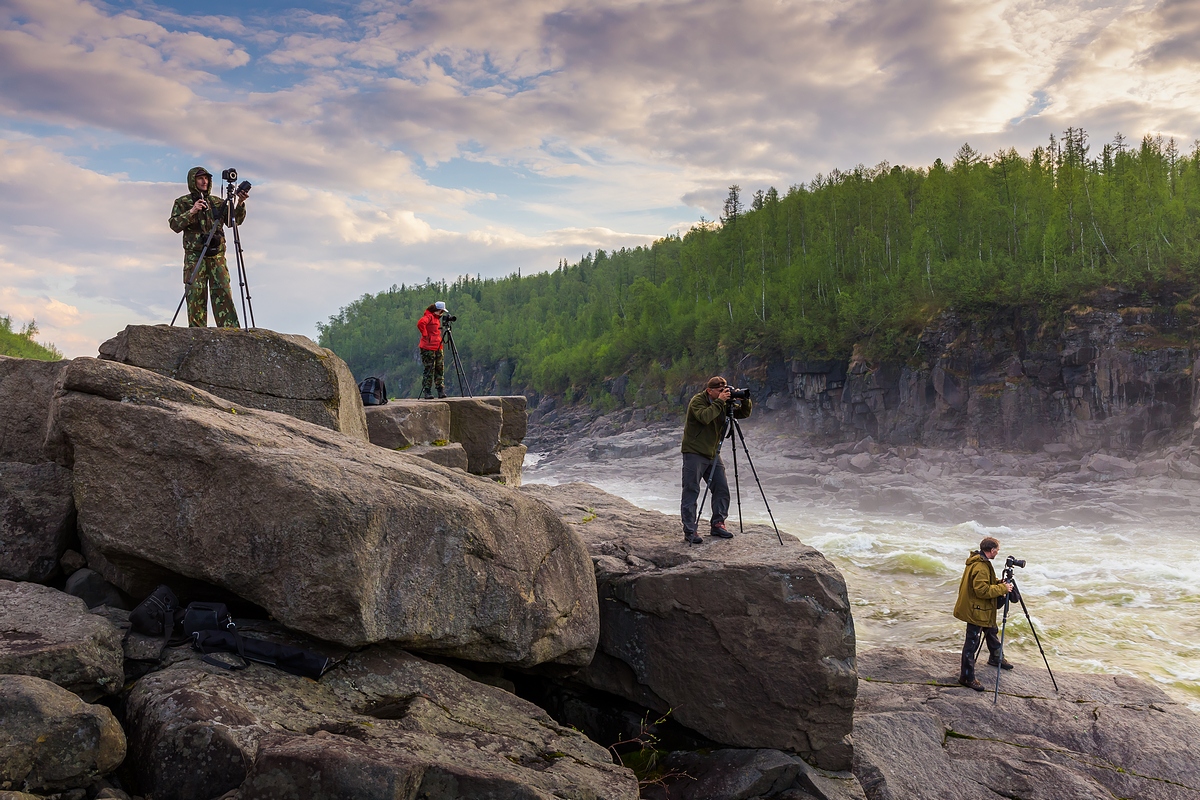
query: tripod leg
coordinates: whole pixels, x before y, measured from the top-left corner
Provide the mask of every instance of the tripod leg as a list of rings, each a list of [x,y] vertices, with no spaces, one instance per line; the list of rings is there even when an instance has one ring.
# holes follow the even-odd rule
[[[733,464],[733,470],[735,481],[735,490],[739,520],[739,533],[744,533],[743,519],[740,495],[740,484],[738,472],[737,453],[736,441],[731,449]],[[732,440],[734,434],[732,428],[729,433],[729,438]]]
[[[741,442],[742,447],[752,471],[752,474],[759,489],[781,547],[783,544],[782,537],[775,520],[764,490],[762,486],[753,463],[750,453],[740,426],[736,419],[731,418],[731,422]]]
[[[242,298],[243,312],[243,320],[248,323],[247,327],[252,328],[256,327],[254,319],[251,297],[240,238],[239,227],[231,210],[231,221],[234,237],[235,255],[239,281],[239,290]]]
[[[998,701],[998,694],[1000,683],[1001,674],[1003,670],[1002,666],[1004,661],[1004,642],[1006,630],[1006,626],[1010,605],[1010,600],[1006,594],[1005,600],[1002,627],[1001,631],[999,652],[998,655],[998,664],[996,670],[996,677],[993,702],[995,705]]]
[[[1056,692],[1060,692],[1041,643],[1029,613],[1025,604],[1023,598],[1018,589],[1018,597],[1023,611],[1028,622],[1046,666]],[[1014,589],[1017,584],[1013,581]]]

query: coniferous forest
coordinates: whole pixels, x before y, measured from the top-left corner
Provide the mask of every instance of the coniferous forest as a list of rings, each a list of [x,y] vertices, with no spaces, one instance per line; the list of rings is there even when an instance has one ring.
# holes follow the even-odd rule
[[[907,358],[924,326],[943,310],[982,316],[1004,307],[1027,306],[1052,316],[1102,285],[1142,295],[1146,304],[1195,295],[1200,264],[1200,141],[1184,154],[1175,141],[1148,136],[1133,144],[1120,135],[1096,148],[1082,129],[1070,129],[1024,156],[1012,149],[986,156],[963,144],[951,162],[918,168],[882,164],[816,176],[808,183],[747,193],[732,185],[720,221],[701,220],[682,236],[666,236],[648,247],[594,253],[545,273],[400,286],[356,300],[320,327],[320,342],[346,359],[356,377],[384,376],[392,396],[415,396],[421,378],[415,323],[427,305],[442,298],[459,318],[453,329],[460,356],[474,377],[499,375],[500,390],[535,392],[601,404],[660,402],[703,375],[735,368],[744,357],[846,357],[856,343],[874,358]],[[606,379],[630,373],[628,396],[613,398],[603,389]],[[457,387],[447,352],[447,387]]]

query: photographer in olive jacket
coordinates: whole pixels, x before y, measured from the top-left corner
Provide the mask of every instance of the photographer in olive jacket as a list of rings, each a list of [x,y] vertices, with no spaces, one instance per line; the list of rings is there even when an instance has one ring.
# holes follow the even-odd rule
[[[700,479],[706,480],[712,496],[711,505],[710,535],[719,538],[731,538],[733,534],[727,530],[724,523],[728,514],[730,495],[724,468],[717,454],[726,426],[727,404],[731,403],[731,389],[723,377],[716,376],[709,379],[704,390],[693,396],[688,404],[681,448],[683,456],[681,514],[685,541],[690,544],[700,544],[704,540],[697,534],[698,514],[697,502],[700,492]],[[732,409],[732,417],[743,420],[751,415],[752,401],[747,397]]]
[[[965,643],[962,651],[959,684],[983,692],[985,687],[975,678],[975,665],[982,638],[986,641],[990,656],[988,665],[1012,670],[1012,665],[1005,659],[1001,664],[999,632],[997,625],[997,600],[1013,590],[1012,584],[998,581],[991,562],[999,553],[999,541],[991,537],[985,537],[980,544],[980,550],[972,552],[966,563],[953,613],[956,618],[967,623]]]
[[[224,199],[210,193],[212,186],[212,176],[204,167],[194,167],[188,172],[187,181],[189,193],[175,200],[168,223],[174,232],[183,234],[184,263],[183,278],[185,284],[189,327],[207,327],[207,308],[210,291],[214,318],[218,327],[239,327],[225,256],[225,243],[223,230],[218,229],[213,236],[208,251],[203,250],[210,231],[219,227],[226,212]],[[240,225],[245,221],[247,192],[238,190],[234,220]],[[202,253],[204,257],[193,284],[187,285]]]

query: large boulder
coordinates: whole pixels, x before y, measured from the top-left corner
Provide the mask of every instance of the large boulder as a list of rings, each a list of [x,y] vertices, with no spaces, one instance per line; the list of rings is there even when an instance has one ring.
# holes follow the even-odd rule
[[[601,638],[595,660],[576,677],[588,684],[663,713],[713,740],[728,745],[793,751],[829,770],[849,769],[852,752],[849,736],[857,684],[853,620],[842,575],[819,552],[787,536],[782,547],[771,528],[753,527],[730,541],[708,540],[700,547],[685,546],[677,518],[641,509],[585,483],[559,486],[526,486],[522,491],[547,503],[582,534],[594,561],[601,606]]]
[[[51,681],[89,700],[120,691],[124,680],[121,634],[108,620],[89,613],[86,604],[80,599],[51,588],[32,583],[17,583],[0,580],[0,673],[30,675]]]
[[[338,356],[303,336],[260,329],[187,328],[164,325],[132,325],[99,347],[102,358],[147,369],[189,384],[217,396],[248,407],[280,412],[367,441],[369,433],[359,391],[348,366]]]
[[[613,764],[608,752],[579,733],[555,723],[545,712],[505,691],[470,680],[444,666],[431,664],[390,645],[357,652],[316,682],[254,664],[239,674],[224,672],[190,658],[138,680],[127,703],[133,765],[146,792],[176,800],[207,800],[239,787],[241,799],[390,800],[398,796],[448,800],[465,797],[524,798],[584,798],[633,800],[639,796],[634,774]]]
[[[21,462],[35,464],[49,460],[44,451],[50,408],[57,384],[70,361],[49,362],[0,356],[0,462]]]
[[[187,578],[222,587],[260,606],[289,628],[352,647],[390,639],[416,649],[474,660],[530,665],[552,660],[578,665],[589,662],[598,633],[598,613],[591,564],[582,541],[547,507],[503,486],[362,442],[282,414],[244,408],[146,370],[106,361],[75,359],[56,403],[53,439],[70,445],[79,533],[90,566],[132,597],[143,597],[162,581],[184,590]]]
[[[882,647],[859,656],[860,688],[855,716],[855,773],[871,798],[998,800],[1004,796],[1043,800],[1132,797],[1148,800],[1200,797],[1200,765],[1194,755],[1200,737],[1200,716],[1152,685],[1125,676],[1054,673],[1060,689],[1057,693],[1035,650],[1024,657],[1009,653],[1017,668],[1003,673],[998,704],[993,704],[992,692],[978,693],[956,685],[959,654]],[[979,677],[986,687],[994,686],[995,669],[981,665]]]
[[[0,674],[0,789],[12,788],[34,792],[61,791],[89,786],[99,777],[115,770],[125,758],[126,742],[124,732],[108,708],[83,702],[78,696],[49,681],[26,675]]]
[[[422,400],[393,400],[384,405],[365,407],[370,443],[390,449],[402,449],[417,445],[430,445],[438,441],[450,441],[450,406],[445,402]]]
[[[21,581],[47,581],[58,573],[58,562],[72,540],[75,532],[75,518],[70,471],[52,462],[33,464],[18,462],[0,462],[0,578]]]

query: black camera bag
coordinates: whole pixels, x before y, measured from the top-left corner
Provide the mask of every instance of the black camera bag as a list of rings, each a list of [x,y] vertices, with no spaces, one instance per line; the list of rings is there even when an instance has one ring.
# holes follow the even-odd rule
[[[245,661],[253,661],[275,667],[290,674],[317,679],[332,665],[332,660],[327,657],[299,648],[259,639],[243,637],[233,630],[201,630],[192,635],[193,648],[205,655],[204,662],[228,669],[241,669],[206,655],[216,652],[236,653]]]
[[[178,606],[178,600],[172,591],[165,585],[160,585],[130,613],[131,628],[134,632],[148,636],[161,637],[165,640],[169,639],[182,614]]]
[[[359,388],[362,399],[363,406],[372,406],[383,405],[388,403],[386,388],[384,381],[377,377],[371,376],[359,383]]]
[[[232,629],[236,627],[233,622],[227,607],[222,603],[193,602],[188,605],[183,614],[182,625],[184,635],[189,638],[198,631],[207,630],[221,630]]]

